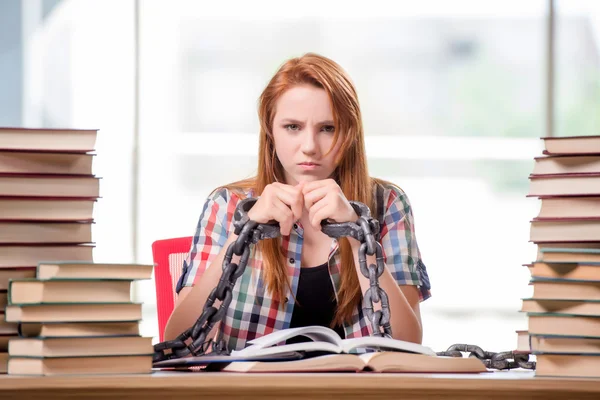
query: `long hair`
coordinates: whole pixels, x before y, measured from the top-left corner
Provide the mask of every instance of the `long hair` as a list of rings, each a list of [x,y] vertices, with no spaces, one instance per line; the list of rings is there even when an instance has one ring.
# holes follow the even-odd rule
[[[369,206],[375,216],[375,206],[372,194],[373,185],[382,181],[369,178],[365,153],[363,124],[356,89],[347,74],[336,62],[311,52],[300,57],[291,59],[284,63],[271,79],[259,98],[258,112],[260,123],[260,132],[257,176],[224,186],[242,196],[245,191],[251,190],[259,196],[267,185],[277,181],[284,182],[283,168],[276,155],[272,128],[277,102],[283,93],[294,86],[308,84],[326,91],[333,111],[335,130],[333,147],[341,140],[341,146],[335,161],[336,165],[333,177],[338,183],[347,199],[359,201]],[[361,301],[361,292],[350,244],[346,238],[339,238],[341,257],[340,286],[338,293],[338,304],[332,325],[350,321],[355,308]],[[290,287],[285,259],[279,238],[260,241],[257,245],[263,256],[263,275],[267,289],[281,306],[285,306],[280,300],[285,298],[286,288]]]

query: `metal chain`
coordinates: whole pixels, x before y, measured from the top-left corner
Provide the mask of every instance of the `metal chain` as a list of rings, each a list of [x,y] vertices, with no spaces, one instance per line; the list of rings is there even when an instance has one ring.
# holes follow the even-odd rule
[[[454,344],[445,351],[436,353],[438,356],[463,357],[463,353],[469,353],[466,357],[475,357],[482,361],[486,368],[500,370],[520,368],[534,370],[536,369],[536,362],[529,359],[531,353],[511,351],[499,352],[491,352],[485,351],[478,346],[465,344]]]
[[[385,268],[382,246],[374,237],[380,231],[379,221],[371,217],[369,208],[361,202],[349,201],[359,218],[356,222],[334,223],[322,222],[322,232],[331,237],[338,238],[342,236],[350,236],[357,240],[361,243],[358,254],[361,274],[369,279],[370,285],[363,298],[363,309],[372,327],[372,336],[393,337],[390,322],[390,308],[387,294],[379,285],[378,280]],[[367,265],[367,255],[376,255],[376,264]],[[375,312],[374,308],[375,303],[381,303],[381,309]]]
[[[189,355],[197,356],[205,354],[212,343],[212,353],[226,356],[229,352],[220,328],[214,340],[206,340],[207,336],[216,324],[223,319],[232,300],[232,292],[237,280],[245,271],[250,253],[250,245],[264,239],[280,237],[279,225],[275,222],[260,224],[250,220],[247,213],[258,199],[249,198],[241,201],[236,208],[234,215],[234,233],[239,237],[228,246],[222,265],[222,275],[217,285],[210,293],[205,303],[201,314],[194,325],[179,335],[176,339],[159,343],[154,346],[153,362],[185,357]],[[322,221],[322,232],[333,238],[337,238],[345,236],[354,238],[361,243],[358,254],[361,274],[369,279],[370,285],[363,298],[363,310],[371,323],[373,336],[392,336],[390,321],[390,308],[387,294],[379,285],[378,280],[384,270],[385,266],[381,244],[374,237],[380,231],[379,221],[371,217],[369,208],[361,202],[349,201],[359,218],[356,222],[335,223],[328,221]],[[487,368],[503,370],[516,368],[535,369],[537,364],[529,359],[529,353],[518,353],[511,351],[497,353],[484,351],[478,346],[462,344],[455,344],[443,352],[435,353],[440,356],[463,357],[462,352],[469,352],[468,357],[475,357],[481,360]],[[376,255],[376,264],[367,265],[366,255]],[[233,254],[240,256],[239,264],[232,263]],[[374,311],[374,303],[381,303],[381,310]],[[214,304],[218,299],[221,303],[218,309]]]
[[[212,352],[221,355],[230,354],[220,328],[214,341],[206,338],[215,325],[223,319],[232,300],[232,291],[238,278],[244,273],[250,254],[250,245],[267,238],[277,238],[280,234],[279,225],[275,222],[259,224],[249,219],[247,213],[258,199],[248,198],[241,201],[236,208],[233,221],[234,231],[239,237],[228,246],[222,265],[222,275],[217,285],[210,293],[204,305],[202,313],[193,326],[182,333],[174,340],[166,341],[154,345],[153,362],[184,357],[190,355],[196,356],[205,354],[212,341]],[[323,232],[332,237],[351,236],[361,242],[359,253],[360,269],[364,276],[370,280],[370,286],[365,295],[363,306],[367,316],[372,324],[374,336],[391,336],[390,315],[388,297],[384,290],[379,287],[378,280],[385,267],[381,245],[375,240],[374,235],[379,232],[379,222],[370,217],[370,208],[359,202],[350,201],[359,218],[357,222],[339,223],[322,222]],[[366,254],[377,256],[377,267],[373,264],[366,266]],[[382,310],[374,311],[374,305],[377,301],[382,303]],[[238,264],[231,262],[234,254],[241,257]],[[221,303],[218,309],[214,304],[218,299]]]
[[[208,335],[215,325],[222,320],[228,309],[232,299],[232,291],[238,278],[244,273],[250,254],[250,244],[254,244],[263,239],[279,237],[280,233],[278,224],[259,224],[248,219],[247,212],[257,200],[253,198],[241,200],[234,214],[234,233],[238,235],[237,240],[228,246],[222,265],[222,275],[217,285],[210,293],[204,305],[202,313],[193,326],[182,333],[175,339],[154,345],[154,351],[153,362],[184,357],[190,355],[195,356],[205,354],[212,341],[212,352],[219,355],[229,354],[226,344],[222,337],[222,332],[220,328],[215,340],[206,340]],[[238,264],[231,262],[234,254],[241,257]],[[215,300],[221,301],[219,308],[214,307]]]

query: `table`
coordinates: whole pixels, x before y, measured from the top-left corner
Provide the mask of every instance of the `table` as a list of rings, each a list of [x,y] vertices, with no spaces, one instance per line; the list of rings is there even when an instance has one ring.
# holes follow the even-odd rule
[[[273,399],[278,398],[303,399],[369,399],[396,398],[404,400],[433,398],[454,399],[473,399],[480,398],[488,400],[525,398],[530,399],[600,399],[600,380],[580,378],[549,378],[535,377],[533,372],[516,370],[491,372],[480,374],[396,374],[354,373],[250,374],[211,372],[157,372],[147,375],[138,375],[47,377],[0,376],[0,399],[89,399],[138,399],[151,400],[217,398]]]

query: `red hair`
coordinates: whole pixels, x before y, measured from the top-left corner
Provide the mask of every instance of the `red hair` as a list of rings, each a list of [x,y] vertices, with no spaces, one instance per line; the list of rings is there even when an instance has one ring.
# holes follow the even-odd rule
[[[365,154],[363,125],[356,89],[347,74],[336,62],[311,52],[300,57],[291,59],[284,63],[272,78],[260,96],[258,113],[260,122],[258,169],[255,177],[224,186],[243,196],[244,191],[251,189],[259,196],[267,185],[277,181],[284,182],[283,168],[276,155],[272,126],[278,100],[284,92],[297,85],[311,85],[325,90],[330,100],[334,118],[335,132],[333,147],[341,139],[341,148],[335,161],[337,166],[333,176],[340,186],[347,199],[359,201],[369,206],[371,210],[375,210],[372,192],[373,184],[380,181],[369,177]],[[354,311],[361,299],[361,292],[350,244],[346,238],[340,238],[341,266],[337,309],[332,325],[344,322],[349,322]],[[263,257],[263,272],[266,285],[276,301],[285,298],[286,290],[290,286],[287,274],[286,260],[281,247],[281,238],[260,241],[258,245]]]

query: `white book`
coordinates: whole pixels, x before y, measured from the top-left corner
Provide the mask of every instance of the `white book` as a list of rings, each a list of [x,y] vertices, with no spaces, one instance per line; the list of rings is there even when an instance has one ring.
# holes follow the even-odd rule
[[[363,352],[369,349],[373,350],[400,351],[435,356],[435,352],[428,347],[415,343],[383,337],[363,337],[347,339],[343,339],[332,329],[321,326],[308,326],[303,327],[280,330],[249,341],[250,346],[243,349],[231,352],[231,356],[240,357],[263,356],[298,351],[322,351],[334,353],[342,353]],[[313,341],[289,344],[279,344],[297,336],[305,336]]]

